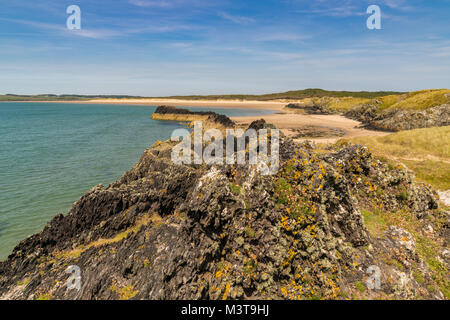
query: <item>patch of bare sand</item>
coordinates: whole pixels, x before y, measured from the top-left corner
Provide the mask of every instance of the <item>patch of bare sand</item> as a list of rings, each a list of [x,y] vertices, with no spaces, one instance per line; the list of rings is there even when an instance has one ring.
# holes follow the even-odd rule
[[[448,191],[437,191],[438,194],[441,201],[445,206],[450,207],[450,190],[446,190]]]
[[[346,133],[341,137],[317,138],[306,138],[295,139],[295,141],[303,141],[307,140],[319,143],[333,143],[342,138],[350,138],[362,136],[383,136],[389,134],[389,132],[385,132],[363,129],[359,121],[352,120],[340,115],[318,115],[296,114],[274,114],[270,115],[256,116],[232,117],[231,119],[241,125],[250,124],[253,120],[263,119],[268,123],[275,125],[279,129],[288,136],[296,136],[296,129],[308,126],[313,126],[340,129]]]

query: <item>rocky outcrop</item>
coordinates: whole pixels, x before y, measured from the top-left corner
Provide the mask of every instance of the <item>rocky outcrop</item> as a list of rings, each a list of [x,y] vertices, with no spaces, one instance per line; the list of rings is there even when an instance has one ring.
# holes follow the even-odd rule
[[[282,137],[280,147],[281,169],[275,176],[260,176],[254,166],[174,165],[170,160],[172,142],[159,143],[146,150],[139,162],[118,181],[106,187],[97,186],[77,201],[67,215],[57,215],[41,232],[22,241],[5,261],[0,263],[0,298],[5,299],[307,299],[387,298],[408,299],[416,298],[433,299],[448,299],[448,266],[445,261],[450,226],[449,215],[438,208],[438,197],[429,186],[415,183],[412,173],[402,166],[395,167],[375,159],[366,147],[354,145],[332,146],[325,152],[317,152],[308,144],[296,145],[289,139]],[[80,290],[67,288],[68,266],[80,267]],[[257,129],[267,127],[263,120],[250,125]]]
[[[333,110],[328,106],[331,98],[326,97],[326,98],[309,99],[301,103],[293,103],[286,105],[285,110],[288,111],[299,112],[307,114],[320,114],[325,115],[330,114],[334,114],[339,113],[335,110]]]
[[[323,138],[340,137],[344,136],[346,132],[343,130],[335,128],[322,126],[303,126],[291,130],[295,133],[291,136],[292,139],[313,138]]]
[[[422,110],[411,110],[389,109],[385,111],[379,111],[378,106],[381,102],[377,102],[363,105],[354,108],[345,113],[345,116],[363,122],[366,126],[382,130],[394,131],[409,130],[415,129],[450,125],[450,104],[445,104]]]
[[[175,121],[186,122],[201,121],[205,121],[212,125],[216,124],[223,127],[232,127],[236,124],[225,115],[220,115],[214,112],[193,112],[189,110],[174,107],[166,106],[159,106],[152,115],[151,118],[155,120]]]

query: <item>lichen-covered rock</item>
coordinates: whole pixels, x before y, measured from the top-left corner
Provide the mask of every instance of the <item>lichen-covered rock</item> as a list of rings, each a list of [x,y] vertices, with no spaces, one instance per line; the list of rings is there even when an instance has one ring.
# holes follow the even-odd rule
[[[423,128],[445,126],[450,125],[450,104],[445,104],[422,110],[409,110],[389,109],[385,111],[379,111],[378,106],[381,102],[376,100],[375,103],[371,103],[358,106],[345,113],[347,117],[363,122],[366,125],[373,128],[381,130],[396,131],[409,130]]]
[[[311,99],[306,102],[298,103],[292,103],[285,106],[286,110],[295,111],[301,111],[307,114],[335,114],[339,111],[334,110],[329,107],[330,100],[332,100],[335,98],[325,97],[322,98]]]
[[[442,299],[449,298],[448,264],[444,261],[448,255],[448,215],[438,208],[437,195],[429,186],[415,183],[412,174],[403,166],[393,167],[374,158],[366,147],[353,145],[335,146],[319,153],[309,144],[296,145],[289,139],[282,137],[280,147],[281,169],[275,176],[262,176],[251,166],[173,165],[170,160],[171,142],[159,143],[146,150],[139,162],[118,181],[106,187],[97,186],[77,201],[67,215],[57,215],[41,232],[21,242],[0,266],[0,299],[284,299],[411,298]],[[71,289],[66,285],[70,275],[65,270],[74,265],[81,269],[81,290]],[[379,289],[369,286],[370,270],[379,270]],[[252,128],[265,128],[266,123],[252,123]]]

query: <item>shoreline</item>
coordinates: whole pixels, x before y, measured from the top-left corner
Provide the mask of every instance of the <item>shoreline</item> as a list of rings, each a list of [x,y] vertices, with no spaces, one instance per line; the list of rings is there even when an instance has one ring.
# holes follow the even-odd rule
[[[103,104],[126,105],[131,105],[154,106],[165,105],[191,107],[218,108],[245,109],[255,109],[275,111],[281,111],[290,101],[255,101],[247,100],[249,101],[235,100],[192,100],[170,99],[96,99],[94,100],[72,101],[69,100],[65,101],[3,101],[1,102],[18,103],[53,103],[76,104]]]
[[[317,138],[311,137],[297,138],[293,141],[312,141],[316,143],[334,143],[341,139],[345,139],[364,136],[384,136],[392,133],[391,132],[379,131],[361,128],[362,123],[358,121],[347,118],[341,115],[313,115],[288,113],[280,114],[274,114],[259,116],[247,116],[229,117],[239,125],[247,125],[254,121],[262,118],[268,123],[272,124],[288,136],[292,137],[296,135],[296,130],[308,127],[339,129],[345,132],[344,136],[328,137],[321,137]]]
[[[297,130],[309,126],[321,128],[331,128],[341,130],[345,132],[344,136],[315,138],[309,137],[294,139],[299,142],[308,140],[317,143],[334,143],[340,139],[344,139],[365,136],[384,136],[390,134],[391,132],[373,130],[362,128],[362,123],[358,121],[347,118],[341,115],[314,115],[285,112],[281,113],[286,104],[296,102],[292,100],[265,101],[221,100],[199,100],[165,99],[153,98],[151,99],[101,99],[78,101],[4,101],[8,102],[47,103],[82,104],[100,104],[146,106],[155,106],[166,105],[178,107],[220,108],[274,111],[275,113],[267,115],[245,116],[233,116],[229,118],[234,121],[239,125],[247,125],[256,120],[263,119],[267,122],[274,125],[288,136],[295,136]]]

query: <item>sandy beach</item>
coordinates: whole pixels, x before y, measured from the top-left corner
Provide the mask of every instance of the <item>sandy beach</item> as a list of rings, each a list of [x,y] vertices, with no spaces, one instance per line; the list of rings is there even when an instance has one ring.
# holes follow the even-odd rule
[[[213,108],[232,108],[270,110],[278,112],[270,115],[235,117],[231,117],[231,119],[241,125],[248,124],[255,120],[263,118],[267,122],[273,124],[287,135],[293,137],[296,135],[296,129],[300,129],[306,127],[312,127],[336,129],[345,132],[343,136],[336,137],[314,138],[303,138],[295,139],[296,141],[309,140],[319,143],[333,143],[342,138],[349,138],[363,136],[383,136],[390,133],[361,128],[361,123],[357,121],[349,119],[341,115],[312,115],[293,113],[287,113],[282,109],[289,103],[297,101],[252,101],[230,100],[213,100],[209,101],[195,100],[163,99],[96,99],[89,103],[128,104],[158,105],[183,106]]]
[[[357,121],[349,119],[341,115],[323,115],[285,114],[277,114],[279,113],[271,115],[243,117],[231,117],[234,121],[241,125],[248,124],[255,120],[263,118],[267,122],[273,124],[287,135],[292,137],[296,134],[295,130],[306,127],[314,127],[323,128],[338,129],[346,133],[342,136],[337,137],[315,138],[306,138],[294,139],[299,141],[310,140],[319,143],[333,143],[342,138],[350,138],[362,136],[383,136],[389,134],[389,132],[378,131],[361,128],[361,123]]]
[[[107,104],[122,104],[145,105],[159,105],[182,106],[198,107],[219,108],[230,108],[251,109],[255,109],[279,111],[289,102],[283,101],[258,101],[226,100],[192,100],[170,99],[97,99],[79,102],[80,103]]]
[[[65,101],[61,103],[102,104],[133,105],[150,105],[155,106],[164,105],[181,107],[225,108],[271,110],[275,112],[274,114],[257,116],[231,117],[231,119],[241,125],[250,124],[251,122],[262,118],[282,130],[284,134],[293,137],[296,135],[296,130],[308,127],[313,127],[335,129],[343,131],[343,135],[338,137],[304,138],[294,139],[297,141],[309,140],[318,143],[333,143],[342,138],[350,138],[362,136],[383,136],[390,133],[361,128],[361,123],[357,121],[349,119],[341,115],[313,115],[293,113],[287,113],[282,109],[289,103],[293,103],[298,102],[293,100],[261,101],[221,100],[191,100],[150,98],[148,99],[96,99],[84,101]],[[60,103],[62,101],[47,101]]]
[[[345,135],[337,137],[311,138],[305,138],[293,139],[297,141],[311,140],[317,143],[333,143],[342,138],[350,138],[362,136],[383,136],[390,133],[361,128],[362,123],[347,118],[341,115],[313,115],[293,113],[287,113],[282,109],[289,103],[294,103],[298,101],[252,101],[230,100],[213,100],[209,101],[197,100],[161,99],[96,99],[88,103],[129,104],[156,105],[182,106],[212,108],[227,108],[250,109],[270,110],[278,112],[270,115],[254,116],[232,117],[230,118],[240,125],[250,124],[251,122],[261,118],[274,125],[281,130],[287,135],[293,137],[296,135],[296,130],[306,127],[312,127],[336,129],[343,131]]]

